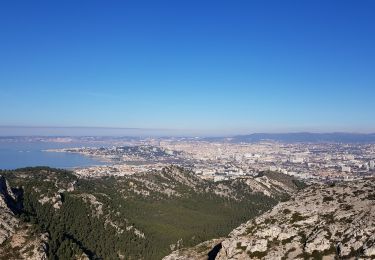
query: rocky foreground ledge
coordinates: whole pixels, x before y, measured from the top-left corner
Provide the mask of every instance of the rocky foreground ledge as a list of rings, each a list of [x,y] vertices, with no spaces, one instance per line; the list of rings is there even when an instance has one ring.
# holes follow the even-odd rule
[[[375,259],[375,178],[361,181],[340,183],[328,185],[314,185],[306,188],[297,193],[290,201],[279,204],[270,211],[240,226],[232,231],[227,238],[213,240],[202,243],[193,248],[176,251],[164,258],[164,260],[207,259],[339,259],[356,259],[361,258]]]
[[[14,259],[43,260],[47,260],[47,248],[48,234],[42,234],[37,232],[30,224],[24,223],[18,219],[15,213],[19,211],[18,197],[22,195],[13,192],[6,179],[0,175],[0,259]]]

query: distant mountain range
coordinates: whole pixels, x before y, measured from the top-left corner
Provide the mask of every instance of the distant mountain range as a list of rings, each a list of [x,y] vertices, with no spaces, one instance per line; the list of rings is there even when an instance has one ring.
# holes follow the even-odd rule
[[[375,143],[375,133],[368,134],[354,133],[319,133],[299,132],[297,133],[257,133],[246,135],[239,135],[231,137],[223,137],[207,138],[204,140],[211,141],[226,141],[234,143],[238,143],[242,142],[249,143],[269,140],[283,142],[299,142],[320,143],[324,142],[347,143]]]
[[[125,141],[144,140],[145,138],[168,139],[173,138],[176,140],[200,140],[212,142],[250,143],[270,140],[289,143],[294,142],[325,143],[323,142],[338,143],[375,143],[375,133],[370,133],[366,134],[362,133],[347,133],[343,132],[323,133],[299,132],[294,132],[292,133],[256,133],[245,135],[210,137],[201,137],[167,136],[169,135],[157,137],[150,135],[149,137],[133,136],[0,136],[0,142],[59,142],[61,143],[66,142],[99,143],[103,142],[110,143],[114,143],[120,141]]]

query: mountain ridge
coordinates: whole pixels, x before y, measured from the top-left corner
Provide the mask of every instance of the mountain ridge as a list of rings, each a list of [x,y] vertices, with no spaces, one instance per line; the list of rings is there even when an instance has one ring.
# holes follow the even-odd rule
[[[225,235],[233,228],[250,217],[259,215],[274,206],[281,200],[285,200],[300,187],[290,176],[282,175],[277,178],[267,171],[256,177],[248,177],[230,181],[214,182],[201,179],[189,170],[173,165],[158,171],[145,172],[128,176],[109,176],[92,179],[76,176],[73,172],[45,167],[26,168],[10,171],[2,171],[0,175],[4,176],[4,183],[10,183],[1,190],[10,190],[10,185],[20,191],[22,206],[20,211],[12,215],[17,221],[39,236],[46,238],[42,242],[48,245],[45,253],[49,259],[160,259],[174,250],[196,244],[212,238]],[[13,236],[8,236],[0,247],[0,257],[13,250],[7,243]],[[10,259],[22,259],[16,250],[12,253],[19,256]]]

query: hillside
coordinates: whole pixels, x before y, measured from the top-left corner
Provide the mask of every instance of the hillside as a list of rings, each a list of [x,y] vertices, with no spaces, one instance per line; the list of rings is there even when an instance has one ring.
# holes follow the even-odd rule
[[[0,249],[0,257],[4,259],[30,259],[19,254],[21,247],[8,243],[15,237],[28,237],[35,245],[31,248],[36,248],[50,259],[160,259],[174,250],[195,245],[203,241],[217,237],[222,237],[239,224],[268,210],[282,200],[286,199],[300,187],[300,183],[284,175],[266,172],[257,177],[248,177],[231,181],[213,183],[199,178],[189,171],[174,165],[159,171],[150,172],[121,177],[106,177],[94,179],[79,178],[70,171],[47,168],[28,168],[1,172],[2,178],[6,184],[0,192],[8,198],[8,205],[13,205],[14,210],[1,210],[1,218],[7,218],[11,224],[6,231]]]
[[[311,186],[297,193],[290,201],[281,203],[266,213],[241,225],[232,231],[227,238],[218,239],[205,242],[189,249],[177,251],[168,256],[164,260],[181,259],[208,259],[209,254],[213,259],[324,259],[375,258],[375,188],[374,179],[364,181],[341,183],[334,185],[317,185]]]

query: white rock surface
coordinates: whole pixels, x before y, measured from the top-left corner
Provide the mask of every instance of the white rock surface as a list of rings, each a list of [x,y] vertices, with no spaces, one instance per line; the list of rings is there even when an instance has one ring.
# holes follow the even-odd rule
[[[281,203],[266,213],[241,225],[230,233],[227,238],[221,241],[221,248],[215,259],[219,260],[236,259],[301,259],[322,257],[324,259],[333,259],[338,257],[345,259],[359,256],[371,258],[375,258],[375,179],[369,179],[355,182],[345,182],[334,185],[315,185],[305,188],[294,195],[290,201]],[[164,259],[188,259],[184,252],[188,252],[193,255],[192,249],[173,253]]]

